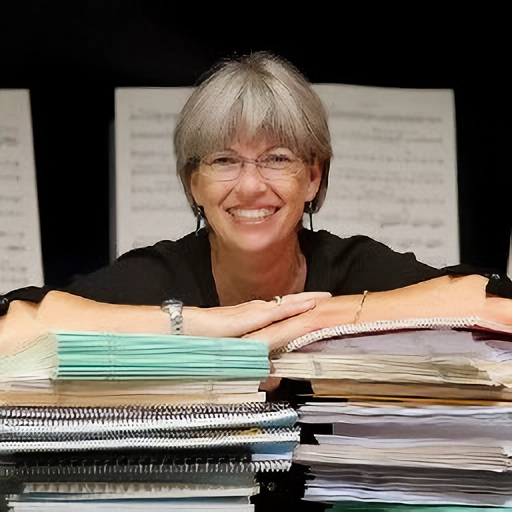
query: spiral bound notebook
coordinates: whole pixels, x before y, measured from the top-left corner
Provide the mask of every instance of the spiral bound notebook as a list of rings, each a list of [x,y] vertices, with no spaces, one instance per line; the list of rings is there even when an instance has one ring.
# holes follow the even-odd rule
[[[128,506],[124,510],[143,502],[149,505],[150,499],[159,501],[164,510],[172,510],[171,506],[180,505],[179,510],[185,509],[201,497],[214,507],[218,505],[223,510],[221,503],[227,511],[241,503],[235,496],[246,496],[244,503],[248,504],[247,497],[259,492],[256,477],[257,472],[271,473],[289,471],[291,459],[253,460],[253,454],[227,450],[217,451],[211,450],[202,456],[177,452],[144,450],[123,454],[113,451],[89,451],[77,456],[77,452],[59,453],[27,453],[6,457],[0,457],[0,493],[7,492],[10,506],[24,506],[28,502],[42,504],[44,510],[52,510],[51,504],[70,500],[70,507],[82,503],[96,506],[101,501],[102,508]],[[174,502],[169,500],[174,495]]]
[[[238,481],[238,475],[260,472],[270,473],[286,471],[290,468],[291,460],[281,458],[277,459],[255,460],[252,453],[226,450],[221,452],[210,451],[201,455],[163,450],[135,451],[120,454],[114,451],[89,451],[78,456],[76,452],[46,452],[26,453],[0,457],[0,495],[2,491],[18,489],[21,484],[32,482],[167,482],[223,483],[226,479],[230,481]]]
[[[158,430],[167,431],[189,431],[205,429],[251,428],[256,427],[268,428],[289,427],[293,426],[297,419],[297,412],[286,404],[278,402],[263,403],[217,404],[199,404],[149,407],[131,406],[114,408],[102,407],[4,407],[0,409],[0,423],[2,427],[2,436],[13,434],[21,436],[30,436],[36,433],[42,435],[74,435],[78,433],[100,433],[106,431],[132,431],[137,432],[146,431],[150,432]]]
[[[269,375],[268,347],[265,342],[235,339],[197,338],[181,336],[119,335],[99,333],[55,333],[0,355],[0,479],[9,482],[9,506],[14,510],[122,510],[254,510],[248,498],[259,490],[254,477],[258,473],[290,470],[293,450],[299,442],[296,412],[285,404],[261,402],[265,394],[258,392],[259,383]],[[175,401],[198,402],[187,405],[172,405]]]
[[[16,510],[25,510],[27,506],[37,506],[36,510],[57,510],[67,502],[77,509],[131,510],[143,503],[156,510],[192,510],[218,506],[222,510],[238,510],[249,505],[249,497],[259,492],[256,476],[257,472],[282,472],[290,469],[293,450],[299,442],[299,430],[296,426],[297,412],[284,403],[256,403],[243,404],[105,408],[25,407],[0,407],[0,483],[0,490],[8,493],[9,506]]]
[[[485,320],[475,316],[470,317],[454,317],[440,318],[442,317],[409,318],[397,320],[381,320],[352,324],[346,324],[317,330],[295,339],[282,347],[272,352],[272,356],[276,358],[285,353],[296,351],[314,342],[326,339],[353,335],[395,331],[449,329],[459,329],[478,330],[512,334],[512,325],[501,324]]]
[[[236,405],[204,405],[156,407],[90,408],[4,407],[0,408],[0,454],[49,451],[125,450],[148,449],[187,450],[192,451],[237,448],[276,458],[288,458],[299,439],[299,431],[295,426],[296,412],[285,404],[256,402]]]

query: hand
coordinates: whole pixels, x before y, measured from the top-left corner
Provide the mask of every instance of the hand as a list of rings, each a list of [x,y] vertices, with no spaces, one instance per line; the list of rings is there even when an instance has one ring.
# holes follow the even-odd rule
[[[268,341],[270,353],[284,346],[291,341],[301,336],[325,327],[329,327],[352,322],[354,318],[361,296],[357,295],[351,295],[349,296],[332,297],[330,296],[317,299],[315,308],[304,312],[300,314],[271,324],[267,326],[242,336],[246,338]]]
[[[285,319],[295,317],[315,308],[318,301],[324,300],[332,295],[326,292],[306,292],[284,296],[279,306],[276,300],[270,301],[256,300],[233,306],[210,308],[183,307],[183,321],[185,334],[190,335],[223,337],[239,337]]]

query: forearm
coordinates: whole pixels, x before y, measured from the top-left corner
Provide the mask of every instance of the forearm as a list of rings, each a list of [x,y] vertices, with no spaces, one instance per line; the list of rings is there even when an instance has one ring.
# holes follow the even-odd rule
[[[98,302],[74,295],[61,292],[50,292],[41,303],[38,308],[35,320],[50,330],[66,330],[112,332],[125,333],[155,333],[168,334],[170,330],[169,316],[157,306],[142,306],[111,304]]]
[[[349,323],[359,323],[380,320],[394,320],[410,318],[433,318],[478,317],[490,321],[503,324],[512,324],[512,300],[486,294],[487,278],[477,275],[467,275],[458,277],[444,276],[402,288],[383,292],[370,292],[366,295],[334,297],[321,303],[310,314],[315,317],[314,321],[317,328],[328,327]],[[352,318],[346,307],[352,303]]]
[[[407,318],[448,317],[458,317],[479,316],[489,313],[489,303],[485,290],[487,279],[478,275],[469,275],[458,277],[444,276],[399,289],[383,292],[369,293],[365,299],[363,306],[358,318],[358,322],[368,322],[378,320],[394,320]],[[511,302],[504,299],[499,299],[500,301]]]
[[[0,354],[4,355],[18,351],[21,346],[52,331],[93,331],[126,333],[130,332],[149,333],[170,333],[170,324],[168,315],[155,306],[130,306],[101,303],[62,292],[49,292],[40,304],[22,301],[12,301],[8,313],[0,319]]]
[[[512,300],[486,295],[485,290],[487,279],[477,275],[455,277],[444,276],[403,288],[382,292],[371,292],[367,294],[340,296],[320,300],[314,309],[302,315],[279,322],[250,334],[251,338],[267,340],[273,351],[294,339],[310,332],[324,328],[345,324],[368,322],[379,320],[394,320],[412,318],[440,317],[439,318],[476,316],[486,320],[503,324],[512,324]]]

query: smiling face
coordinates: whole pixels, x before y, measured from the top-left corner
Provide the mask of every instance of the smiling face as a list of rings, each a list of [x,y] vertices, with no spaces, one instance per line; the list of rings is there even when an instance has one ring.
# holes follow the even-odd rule
[[[206,168],[200,168],[191,175],[191,191],[197,205],[202,206],[212,233],[218,243],[228,250],[255,252],[278,248],[296,240],[296,230],[303,216],[304,204],[316,196],[322,175],[318,164],[299,163],[300,170],[297,174],[281,179],[267,179],[262,177],[254,163],[244,162],[239,178],[229,181],[218,181],[209,176]],[[257,160],[267,153],[292,155],[289,149],[260,140],[255,141],[235,140],[225,151],[252,160]]]

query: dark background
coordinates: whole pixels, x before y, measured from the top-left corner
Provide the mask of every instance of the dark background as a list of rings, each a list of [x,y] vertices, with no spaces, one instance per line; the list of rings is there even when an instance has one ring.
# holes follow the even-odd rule
[[[479,12],[446,12],[447,8],[431,3],[396,10],[378,10],[366,2],[358,9],[349,4],[337,3],[330,7],[311,3],[284,8],[272,3],[217,5],[208,13],[200,4],[150,0],[97,0],[85,1],[0,0],[0,88],[29,88],[31,95],[45,280],[49,284],[63,284],[74,273],[85,273],[109,262],[109,124],[114,115],[114,88],[130,86],[192,86],[202,73],[220,58],[261,50],[272,51],[290,60],[313,82],[424,88],[451,88],[455,90],[457,137],[461,262],[505,271],[512,219],[509,201],[512,182],[509,161],[504,152],[509,145],[509,85],[505,79],[510,62],[505,13],[479,6]]]

